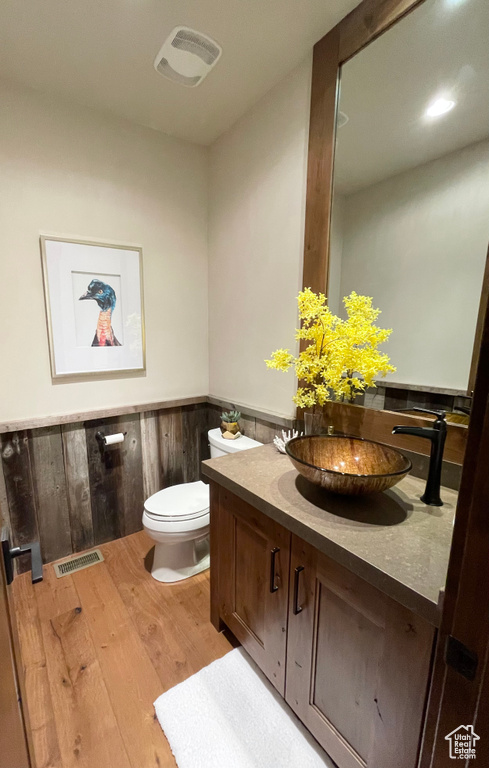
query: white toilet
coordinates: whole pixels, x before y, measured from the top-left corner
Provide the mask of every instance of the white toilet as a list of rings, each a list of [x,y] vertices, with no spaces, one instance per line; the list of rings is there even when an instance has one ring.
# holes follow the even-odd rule
[[[201,481],[179,484],[159,491],[148,498],[144,505],[144,510],[142,519],[144,530],[155,542],[154,559],[152,569],[152,577],[161,582],[176,582],[193,576],[209,567],[209,486]],[[211,458],[259,446],[262,444],[245,436],[232,440],[223,439],[219,428],[208,431]]]

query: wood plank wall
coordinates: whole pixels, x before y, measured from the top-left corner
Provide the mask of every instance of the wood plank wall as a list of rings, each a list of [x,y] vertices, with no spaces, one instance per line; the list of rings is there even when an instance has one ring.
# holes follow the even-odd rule
[[[262,416],[258,416],[256,411],[248,413],[242,409],[241,414],[240,423],[243,434],[261,443],[271,443],[276,435],[280,436],[283,429],[292,429],[298,420],[281,419],[280,422],[269,420]],[[208,428],[211,429],[219,426],[221,422],[221,414],[223,409],[228,410],[235,407],[230,403],[222,401],[218,404],[218,402],[208,403]]]
[[[229,409],[231,404],[212,398],[212,402],[172,407],[11,432],[1,433],[0,509],[14,545],[40,540],[43,559],[46,563],[135,532],[142,528],[142,512],[145,499],[162,488],[199,479],[201,461],[209,457],[207,430],[219,426],[222,408]],[[399,448],[405,450],[426,451],[425,441],[390,436],[390,430],[378,435],[377,411],[358,407],[332,404],[336,430],[369,437],[391,443],[396,439],[405,441]],[[244,434],[262,443],[270,443],[283,429],[304,428],[297,420],[279,419],[272,421],[264,414],[243,409],[241,423]],[[101,453],[96,436],[98,430],[105,434],[127,432],[124,442]],[[416,477],[427,477],[429,459],[420,453],[410,453]],[[459,466],[445,462],[444,484],[457,489],[460,475],[452,476]],[[19,573],[30,569],[30,562],[28,556],[15,560]],[[403,423],[408,417],[392,414],[393,419]],[[447,458],[457,461],[451,454],[447,443]]]
[[[7,516],[14,546],[39,539],[44,562],[49,562],[70,554],[140,530],[144,500],[159,489],[176,483],[197,480],[199,476],[201,459],[207,458],[207,410],[206,403],[181,407],[1,434],[2,475],[0,487],[4,486],[2,508],[7,501]],[[127,432],[124,442],[104,451],[100,450],[95,434],[99,430],[105,434]],[[30,569],[27,557],[18,559],[20,571]]]
[[[202,403],[190,405],[6,433],[1,434],[0,506],[11,531],[11,538],[14,546],[39,539],[44,563],[49,562],[140,530],[144,500],[160,489],[174,484],[199,480],[201,461],[209,457],[207,430],[220,425],[221,406]],[[261,442],[271,442],[283,426],[245,414],[243,419],[244,433]],[[95,436],[98,430],[105,434],[127,432],[124,442],[102,452]],[[30,569],[30,563],[28,556],[16,560],[20,572]]]

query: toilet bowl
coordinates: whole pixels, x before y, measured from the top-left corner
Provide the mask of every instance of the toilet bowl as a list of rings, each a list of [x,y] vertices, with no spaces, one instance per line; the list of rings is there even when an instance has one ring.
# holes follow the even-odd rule
[[[160,490],[146,500],[142,519],[144,530],[155,542],[154,558],[151,572],[153,577],[160,582],[172,583],[188,578],[208,568],[210,563],[209,552],[209,486],[200,481],[176,485]],[[209,444],[212,458],[259,446],[261,443],[243,436],[233,440],[224,439],[219,428],[208,431]]]

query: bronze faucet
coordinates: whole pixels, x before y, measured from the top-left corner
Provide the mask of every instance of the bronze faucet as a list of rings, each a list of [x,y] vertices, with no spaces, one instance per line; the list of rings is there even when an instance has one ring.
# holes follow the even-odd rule
[[[402,425],[393,427],[392,433],[410,435],[425,438],[431,440],[431,449],[429,471],[425,491],[420,500],[431,506],[443,506],[443,503],[440,496],[441,474],[444,448],[447,432],[446,413],[442,410],[434,410],[416,407],[399,410],[406,411],[417,411],[437,416],[431,427],[423,427]]]

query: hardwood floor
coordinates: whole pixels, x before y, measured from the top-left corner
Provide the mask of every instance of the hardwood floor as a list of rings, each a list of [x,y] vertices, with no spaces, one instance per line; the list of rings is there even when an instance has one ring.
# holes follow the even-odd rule
[[[174,585],[160,584],[152,579],[145,564],[153,544],[143,531],[101,546],[105,562],[57,580],[52,565],[44,566],[44,582],[31,585],[29,572],[18,576],[12,585],[27,693],[27,706],[32,729],[36,768],[175,768],[176,764],[166,739],[154,714],[153,702],[159,695],[232,649],[230,641],[214,629],[209,620],[209,571]]]

